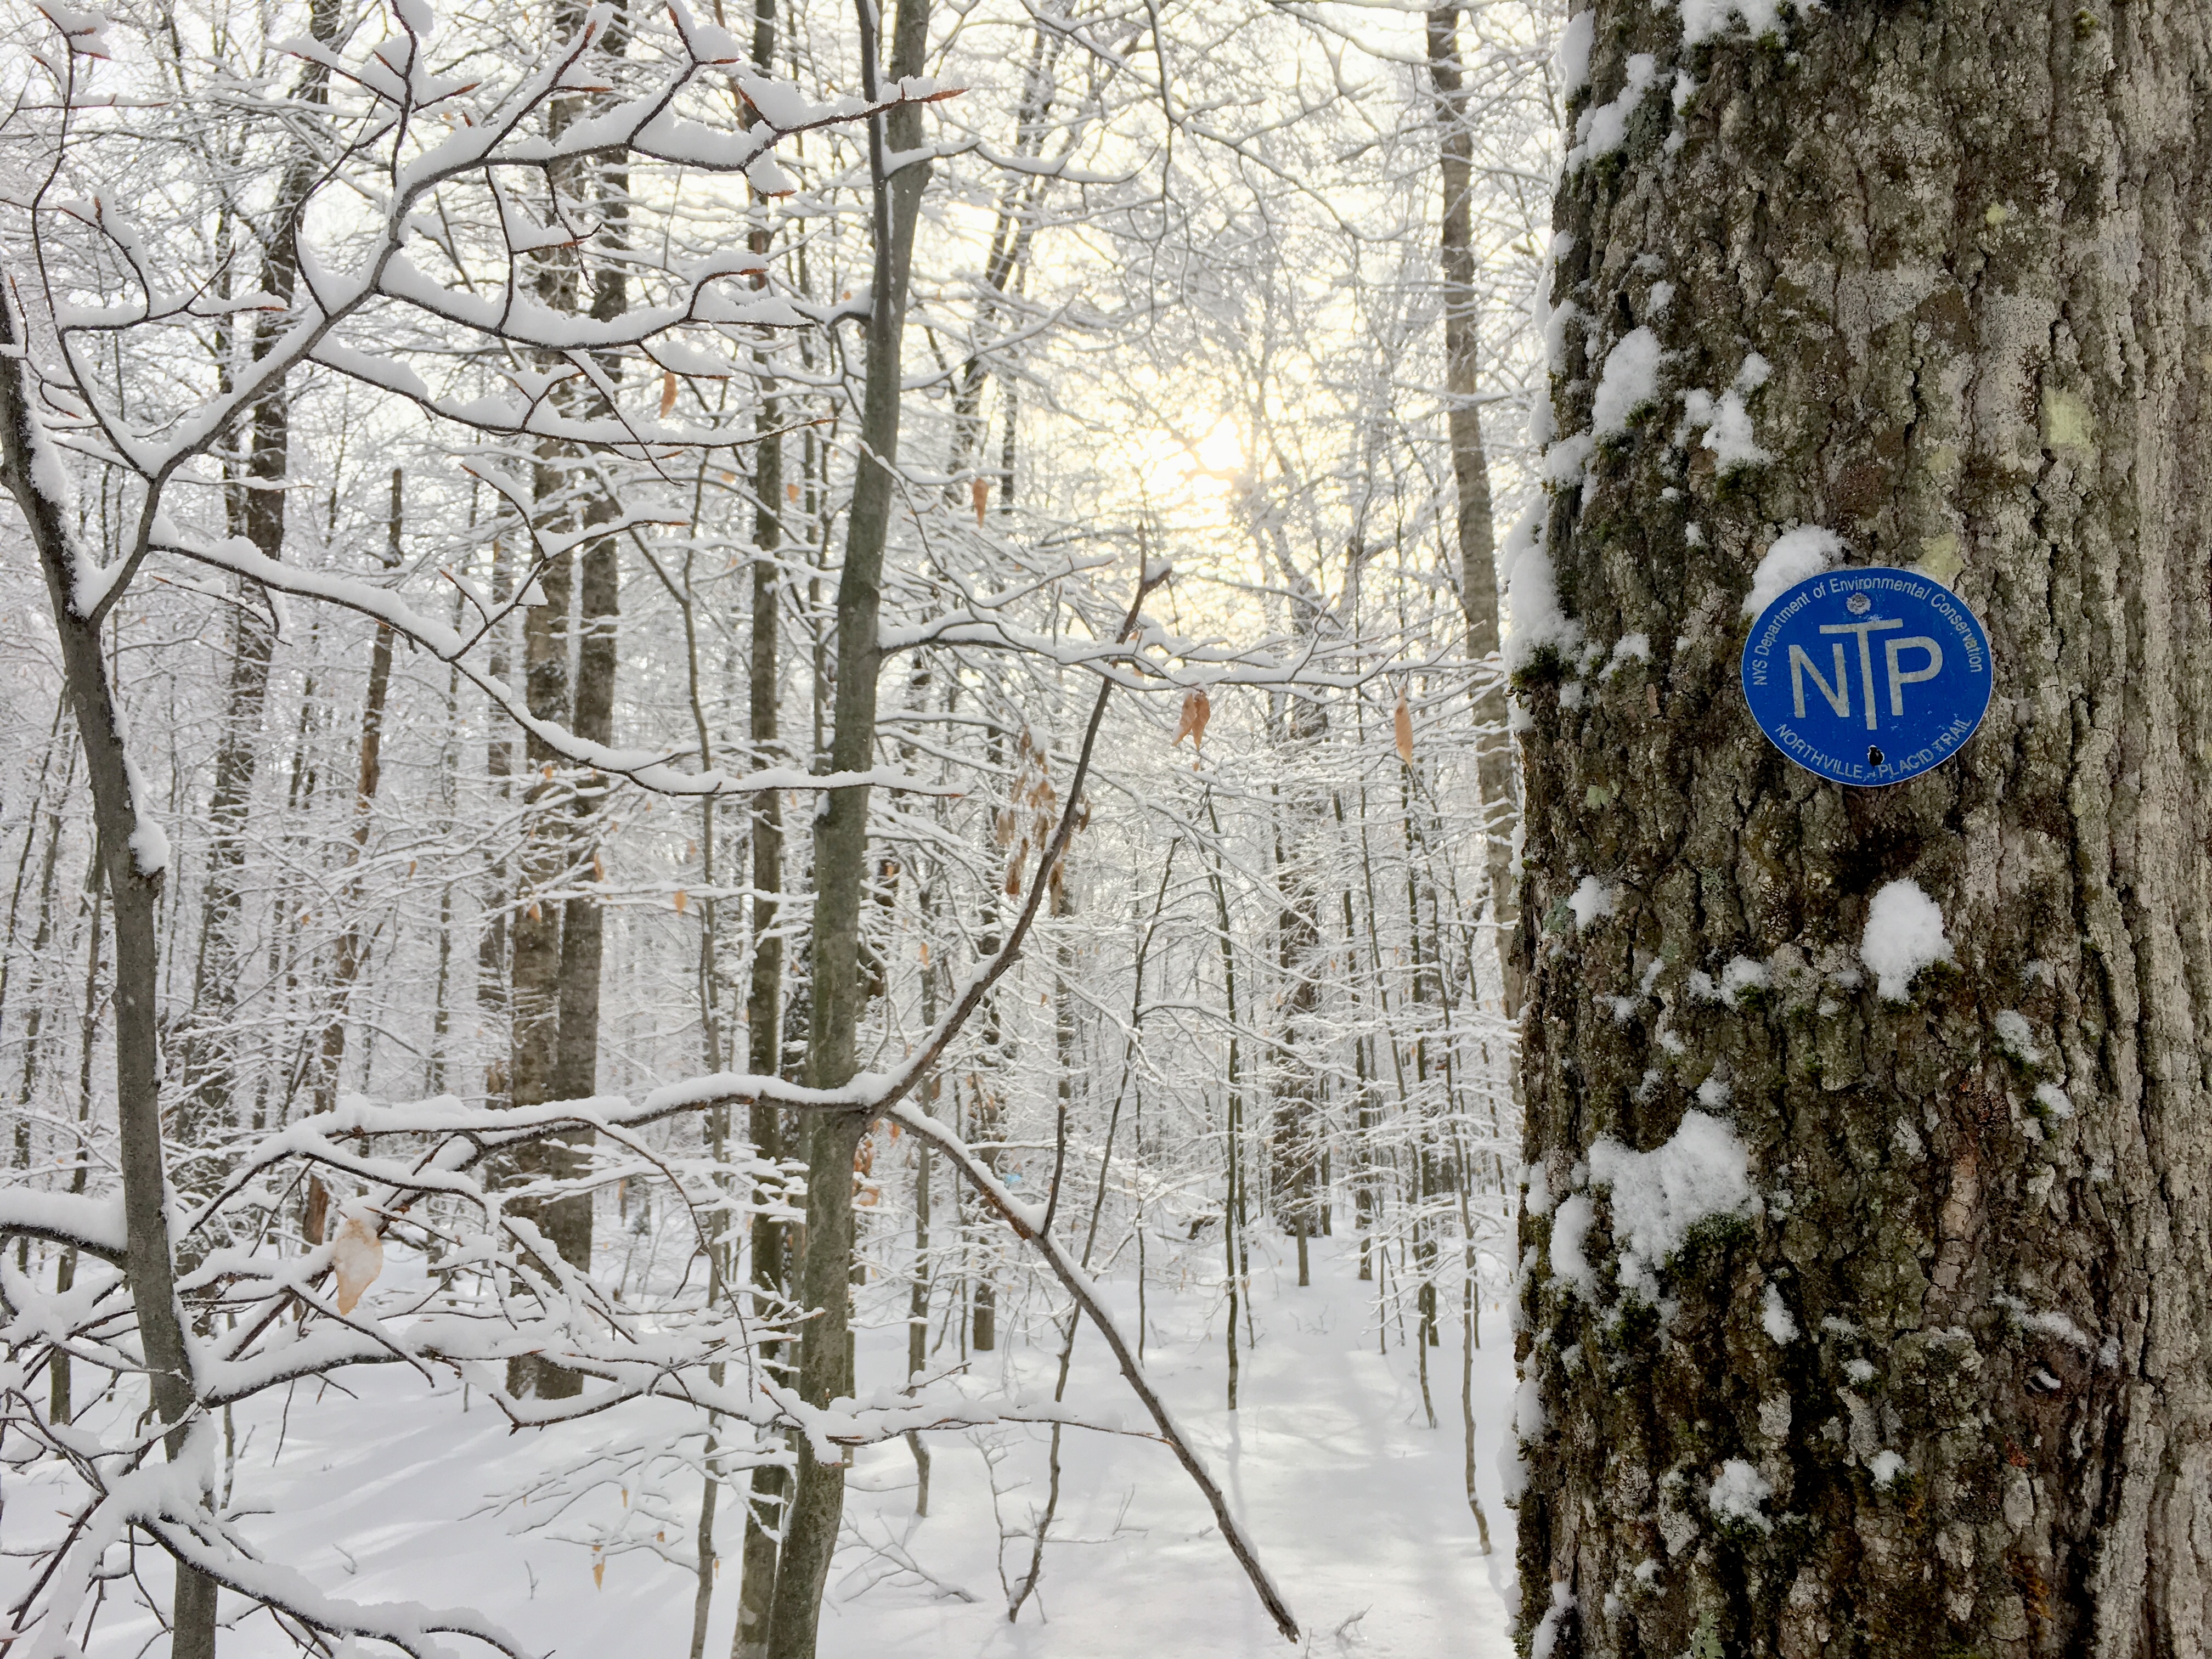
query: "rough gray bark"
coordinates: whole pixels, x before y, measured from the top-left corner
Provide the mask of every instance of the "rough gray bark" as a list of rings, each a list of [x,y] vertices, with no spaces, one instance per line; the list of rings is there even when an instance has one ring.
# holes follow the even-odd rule
[[[551,777],[560,757],[534,732],[525,738],[527,816],[520,865],[520,890],[509,930],[511,1036],[508,1085],[512,1103],[520,1106],[554,1099],[552,1075],[558,1054],[558,985],[562,908],[532,896],[534,890],[558,884],[568,866],[568,822],[550,810],[557,787]],[[574,566],[565,556],[548,563],[538,579],[544,602],[524,609],[523,663],[526,703],[532,715],[566,725],[571,718],[568,625],[574,585]],[[537,466],[537,493],[541,499],[556,495],[561,488],[562,469],[550,458]]]
[[[778,928],[783,859],[781,802],[776,791],[763,791],[754,798],[750,827],[753,896],[750,905],[751,959],[747,996],[748,1069],[758,1076],[782,1074],[783,940]],[[751,1499],[745,1510],[738,1624],[733,1640],[733,1659],[760,1659],[765,1653],[775,1594],[780,1512],[789,1486],[788,1473],[780,1467],[762,1467],[751,1473]],[[763,539],[754,568],[750,717],[753,763],[766,766],[777,752],[778,571],[775,542]],[[784,1226],[758,1214],[749,1225],[748,1269],[757,1303],[772,1306],[787,1294]],[[758,1155],[773,1159],[787,1153],[779,1111],[773,1104],[756,1102],[750,1109],[749,1136]],[[780,444],[766,441],[757,469],[764,483],[780,483]],[[775,532],[778,521],[766,512],[757,521],[757,539]],[[785,1356],[781,1343],[763,1347],[763,1364],[781,1364]],[[776,456],[773,478],[766,457]]]
[[[913,234],[928,169],[926,155],[890,171],[890,159],[921,151],[921,107],[909,103],[869,122],[873,194],[874,284],[868,325],[859,460],[836,604],[836,678],[830,758],[832,771],[866,771],[874,762],[882,564],[891,514],[901,416],[901,351]],[[810,945],[807,1084],[822,1089],[842,1086],[855,1071],[857,1031],[866,994],[860,953],[860,914],[867,867],[869,788],[865,786],[831,790],[815,824],[815,908]],[[808,1124],[806,1239],[799,1296],[811,1314],[800,1346],[799,1389],[808,1401],[820,1405],[852,1389],[849,1331],[854,1157],[866,1122],[864,1115],[823,1112]],[[819,1462],[802,1439],[777,1577],[768,1650],[773,1659],[813,1659],[822,1593],[842,1517],[844,1465]],[[929,0],[899,0],[887,70],[894,80],[921,73],[927,39]],[[878,97],[878,29],[874,0],[857,0],[865,95]]]
[[[140,829],[121,713],[100,643],[107,607],[77,608],[71,530],[58,503],[35,486],[31,457],[39,443],[29,358],[10,307],[0,304],[0,468],[25,520],[47,585],[62,659],[64,686],[86,758],[100,865],[112,908],[116,959],[114,989],[118,1163],[123,1185],[127,1244],[125,1269],[155,1418],[167,1427],[164,1452],[172,1462],[181,1457],[197,1401],[175,1291],[175,1269],[167,1219],[167,1191],[161,1112],[157,918],[166,866],[161,860],[143,861],[134,841]],[[173,1659],[214,1659],[217,1589],[215,1582],[177,1563],[170,1647]]]
[[[1644,325],[1667,349],[1656,403],[1552,499],[1546,538],[1561,600],[1593,649],[1539,654],[1526,673],[1528,1155],[1563,1202],[1599,1136],[1653,1149],[1703,1100],[1745,1144],[1757,1206],[1707,1223],[1661,1271],[1659,1308],[1621,1293],[1609,1194],[1588,1191],[1589,1292],[1571,1294],[1554,1209],[1530,1206],[1520,1359],[1550,1426],[1532,1420],[1518,1530],[1526,1620],[1569,1655],[2199,1656],[2212,1644],[2212,1401],[2207,1371],[2212,943],[2207,933],[2212,497],[2206,494],[2212,202],[2212,11],[2201,5],[1847,4],[1798,14],[1768,43],[1735,32],[1685,51],[1675,12],[1598,0],[1592,89],[1570,112],[1615,98],[1633,52],[1653,53],[1655,94],[1636,105],[1623,150],[1567,173],[1554,301],[1571,303],[1552,401],[1562,434],[1589,429],[1593,385],[1614,341]],[[1853,562],[1911,565],[1954,586],[1988,625],[1997,684],[1986,725],[1954,762],[1905,785],[1854,793],[1790,766],[1756,732],[1736,680],[1749,575],[1777,532],[1796,523],[1836,531]],[[1904,878],[1937,901],[1954,958],[1887,1001],[1856,957],[1872,893]],[[1683,421],[1683,392],[1740,387],[1767,462],[1729,470]],[[1692,981],[1741,956],[1772,974],[1730,1003]],[[1578,929],[1564,900],[1589,874],[1612,884],[1614,912]],[[1771,1490],[1752,1514],[1713,1501],[1730,1459]],[[1601,682],[1571,676],[1633,632],[1651,649]]]
[[[1479,316],[1475,292],[1476,263],[1473,243],[1473,143],[1463,70],[1459,61],[1458,5],[1428,11],[1425,24],[1430,75],[1437,101],[1442,198],[1440,243],[1443,295],[1448,434],[1456,493],[1455,530],[1461,562],[1460,591],[1471,661],[1486,664],[1500,652],[1500,628],[1492,495],[1479,407]],[[1518,795],[1504,684],[1495,683],[1475,696],[1477,783],[1486,821],[1485,863],[1504,972],[1504,1011],[1510,1018],[1518,1013],[1522,996],[1521,973],[1508,944],[1518,922],[1510,852],[1519,822]]]

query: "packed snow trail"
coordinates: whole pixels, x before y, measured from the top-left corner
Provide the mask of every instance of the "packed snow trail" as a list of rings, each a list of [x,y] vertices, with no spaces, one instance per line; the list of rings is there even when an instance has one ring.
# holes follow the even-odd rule
[[[1373,1285],[1356,1279],[1356,1246],[1342,1234],[1311,1242],[1314,1285],[1300,1291],[1287,1264],[1254,1264],[1255,1275],[1279,1279],[1261,1302],[1260,1343],[1242,1358],[1239,1412],[1224,1410],[1218,1310],[1207,1295],[1150,1292],[1148,1370],[1224,1484],[1309,1636],[1305,1651],[1406,1659],[1508,1659],[1514,1589],[1511,1521],[1496,1483],[1495,1456],[1514,1385],[1508,1319],[1501,1305],[1489,1304],[1474,1369],[1479,1482],[1496,1553],[1483,1558],[1462,1488],[1456,1310],[1447,1310],[1443,1346],[1429,1351],[1438,1429],[1426,1428],[1413,1351],[1398,1346],[1395,1320],[1388,1358],[1376,1351]],[[848,1492],[848,1528],[903,1544],[940,1586],[881,1587],[848,1601],[862,1553],[848,1548],[823,1623],[825,1654],[887,1653],[927,1659],[1005,1654],[1054,1659],[1157,1659],[1158,1655],[1268,1656],[1288,1652],[1254,1595],[1225,1565],[1200,1496],[1175,1479],[1170,1454],[1144,1441],[1071,1431],[1063,1443],[1063,1500],[1051,1536],[1069,1541],[1048,1546],[1040,1622],[1030,1609],[1010,1629],[992,1547],[998,1531],[983,1454],[957,1436],[937,1442],[929,1516],[910,1531],[914,1465],[902,1445],[866,1448]],[[1028,1454],[1001,1464],[1000,1511],[1011,1530],[1006,1571],[1016,1582],[1027,1567],[1031,1506],[1042,1507],[1044,1430],[1016,1429]],[[1079,1339],[1069,1401],[1139,1421],[1101,1341],[1087,1329]],[[1016,1376],[1048,1395],[1056,1354],[1024,1350]],[[1117,1316],[1135,1329],[1134,1285],[1109,1284]]]

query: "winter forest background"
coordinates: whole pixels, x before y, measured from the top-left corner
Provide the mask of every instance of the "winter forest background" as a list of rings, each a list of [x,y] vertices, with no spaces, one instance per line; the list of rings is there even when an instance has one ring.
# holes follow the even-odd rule
[[[1516,847],[1492,549],[1535,493],[1528,427],[1561,100],[1557,9],[903,0],[884,20],[806,0],[728,9],[186,3],[10,11],[1,147],[11,357],[33,476],[132,758],[128,856],[147,890],[176,1270],[197,1397],[164,1454],[129,1311],[117,940],[95,806],[40,548],[13,507],[0,533],[0,1106],[7,1115],[5,1599],[39,1653],[189,1650],[171,1551],[220,1582],[221,1651],[449,1650],[1074,1654],[1276,1651],[1282,1638],[1158,1424],[1176,1419],[1316,1652],[1504,1652],[1515,1600],[1497,1456],[1508,1425],[1518,1133],[1495,887]],[[843,1018],[859,1091],[910,1067],[904,1102],[853,1151],[850,1385],[812,1390],[797,1374],[810,1183],[837,1166],[802,1101]],[[848,1456],[817,1637],[773,1584],[797,1467]],[[855,766],[846,566],[868,537],[880,547],[880,678]],[[824,1013],[817,893],[843,893],[854,994]],[[1168,1418],[1149,1415],[1069,1288],[1086,1271]],[[872,781],[863,850],[836,840],[822,776]],[[1057,1239],[1057,1268],[1007,1223]]]

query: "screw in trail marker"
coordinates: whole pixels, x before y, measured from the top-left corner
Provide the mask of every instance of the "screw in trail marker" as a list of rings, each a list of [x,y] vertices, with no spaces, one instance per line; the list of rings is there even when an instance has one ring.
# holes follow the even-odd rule
[[[1741,674],[1747,706],[1763,732],[1788,759],[1822,777],[1862,788],[1893,784],[1920,775],[1951,758],[1978,727],[1990,700],[1993,675],[1987,632],[1963,600],[1938,581],[1916,572],[1887,567],[1838,568],[1784,589],[1759,616],[1744,648]]]

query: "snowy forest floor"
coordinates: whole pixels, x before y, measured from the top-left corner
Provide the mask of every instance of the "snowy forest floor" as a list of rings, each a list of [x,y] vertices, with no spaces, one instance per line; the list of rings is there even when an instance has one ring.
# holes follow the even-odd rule
[[[1484,1558],[1463,1491],[1456,1309],[1430,1360],[1439,1427],[1426,1426],[1413,1352],[1392,1323],[1389,1352],[1377,1352],[1375,1299],[1346,1235],[1313,1241],[1313,1285],[1300,1291],[1285,1244],[1255,1231],[1258,1346],[1243,1356],[1241,1410],[1225,1411],[1218,1285],[1151,1285],[1147,1365],[1230,1492],[1307,1632],[1303,1652],[1395,1659],[1481,1659],[1510,1654],[1513,1520],[1497,1492],[1496,1453],[1513,1388],[1508,1322],[1488,1303],[1473,1377],[1481,1491],[1495,1553]],[[1046,1492],[1046,1427],[1013,1425],[933,1436],[931,1515],[913,1518],[915,1463],[902,1442],[859,1454],[821,1638],[823,1659],[877,1654],[933,1659],[999,1655],[1078,1659],[1163,1655],[1254,1656],[1287,1652],[1169,1451],[1150,1440],[1071,1429],[1063,1442],[1063,1494],[1037,1595],[1009,1626],[1006,1588],[1028,1571],[1034,1516]],[[601,1442],[635,1437],[638,1418],[593,1419],[547,1434],[510,1434],[496,1413],[391,1367],[341,1374],[357,1398],[282,1401],[238,1419],[237,1506],[284,1516],[283,1528],[248,1523],[270,1559],[301,1569],[335,1596],[476,1607],[540,1653],[572,1659],[684,1659],[695,1588],[689,1572],[647,1552],[610,1555],[596,1588],[586,1548],[531,1528],[527,1509],[489,1507]],[[1095,1330],[1079,1338],[1068,1402],[1095,1419],[1141,1419]],[[727,1655],[735,1612],[738,1510],[726,1494],[718,1517],[721,1572],[706,1653]],[[986,1358],[1033,1397],[1049,1398],[1057,1353],[1028,1346]],[[904,1330],[888,1322],[861,1335],[862,1395],[900,1370]],[[225,1659],[293,1650],[263,1615],[224,1633]],[[111,1607],[91,1651],[131,1655],[155,1632]],[[1135,1285],[1115,1282],[1116,1314],[1134,1330]],[[689,1546],[697,1487],[688,1480],[690,1510],[669,1544]]]

